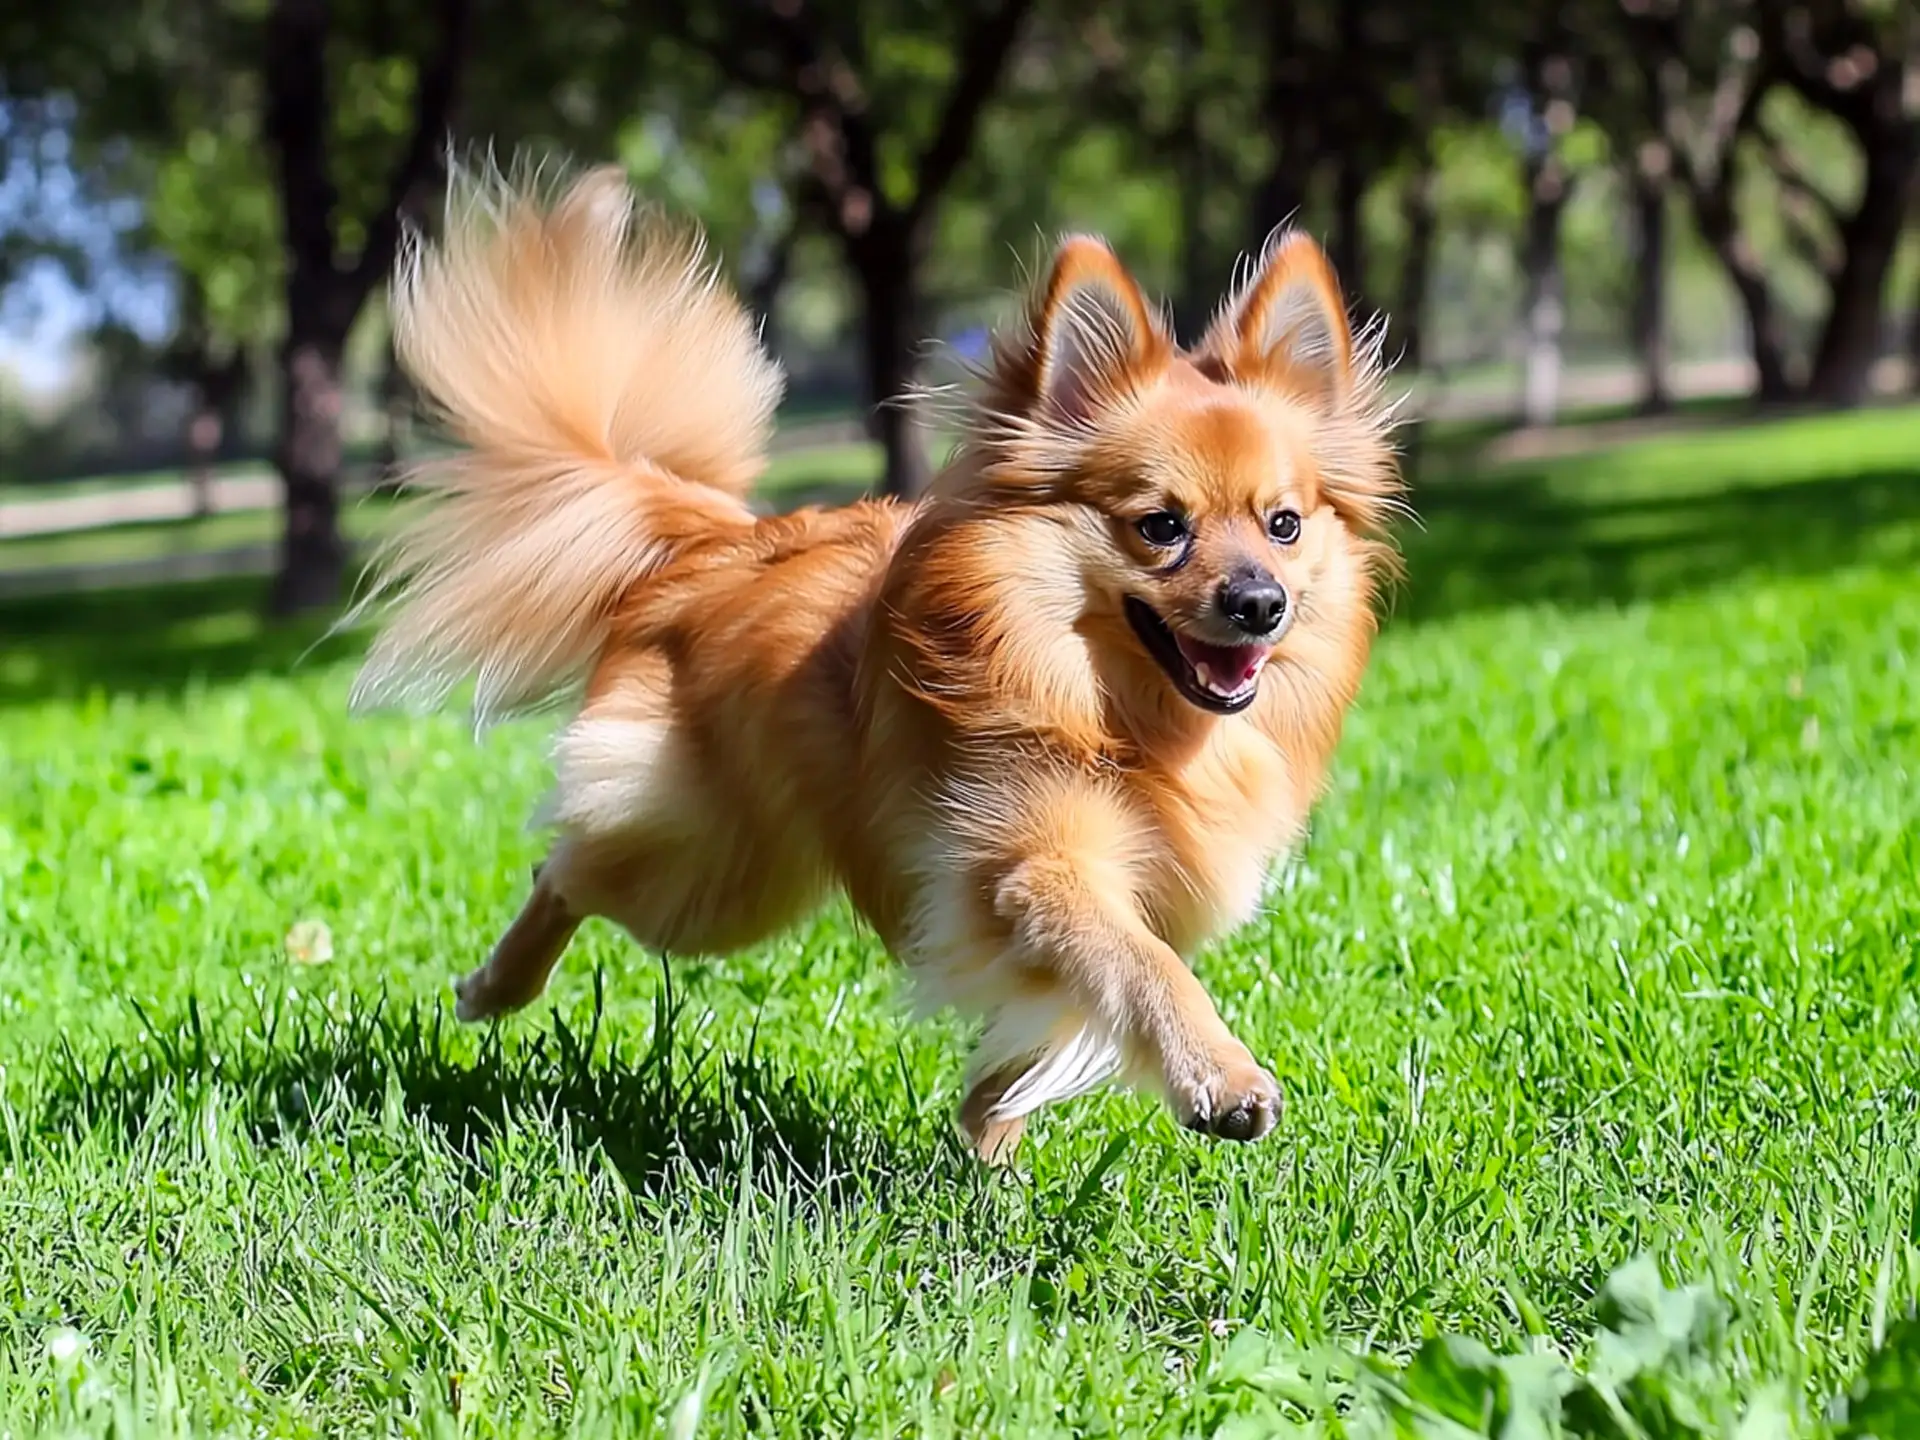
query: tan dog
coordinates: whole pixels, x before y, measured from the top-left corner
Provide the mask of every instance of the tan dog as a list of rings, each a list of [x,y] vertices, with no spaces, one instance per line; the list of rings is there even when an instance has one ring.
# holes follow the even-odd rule
[[[1157,1086],[1182,1124],[1234,1140],[1265,1135],[1280,1112],[1277,1084],[1226,1026],[1182,956],[1253,914],[1273,860],[1301,835],[1370,650],[1376,587],[1393,556],[1379,538],[1401,494],[1375,344],[1357,344],[1322,250],[1297,234],[1276,241],[1192,354],[1179,351],[1111,250],[1091,238],[1064,241],[1016,332],[1001,339],[969,411],[966,444],[926,499],[757,518],[748,505],[783,382],[745,311],[702,261],[699,241],[640,213],[619,176],[596,171],[546,193],[490,175],[457,177],[443,237],[410,245],[393,294],[400,357],[467,450],[419,470],[424,507],[392,544],[374,599],[394,602],[355,688],[355,703],[440,700],[471,674],[482,721],[585,686],[555,749],[556,789],[542,817],[558,834],[525,907],[485,963],[458,983],[460,1017],[480,1021],[534,1001],[580,922],[601,915],[669,954],[726,952],[780,931],[842,887],[933,1004],[956,1004],[986,1022],[960,1121],[984,1158],[1005,1157],[1033,1110],[1118,1077]]]

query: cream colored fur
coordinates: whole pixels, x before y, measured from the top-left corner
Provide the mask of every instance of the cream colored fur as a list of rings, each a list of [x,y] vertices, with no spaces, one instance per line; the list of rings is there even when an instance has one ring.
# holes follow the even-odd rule
[[[390,295],[397,356],[463,450],[416,466],[407,483],[427,503],[378,558],[383,576],[349,619],[405,590],[384,625],[353,692],[354,704],[437,703],[469,672],[476,677],[475,710],[483,723],[544,700],[582,675],[605,643],[613,603],[711,523],[750,524],[744,498],[761,469],[784,376],[761,348],[755,324],[706,260],[700,236],[639,208],[618,173],[594,173],[563,190],[564,177],[506,176],[490,168],[455,172],[440,234],[432,245],[410,234]]]

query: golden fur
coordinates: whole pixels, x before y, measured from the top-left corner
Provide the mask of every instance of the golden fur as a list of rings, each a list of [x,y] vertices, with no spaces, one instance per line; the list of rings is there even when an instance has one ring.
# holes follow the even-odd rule
[[[986,1022],[959,1119],[984,1158],[1005,1157],[1031,1111],[1116,1077],[1158,1088],[1182,1123],[1239,1140],[1264,1135],[1279,1114],[1277,1085],[1227,1028],[1182,956],[1253,913],[1273,860],[1300,836],[1366,663],[1399,486],[1375,343],[1356,342],[1325,255],[1298,234],[1271,244],[1194,352],[1181,352],[1107,246],[1070,237],[983,373],[962,450],[925,499],[758,518],[747,505],[782,382],[741,308],[686,237],[641,214],[618,176],[598,171],[550,189],[488,175],[457,178],[443,236],[411,244],[393,291],[399,355],[466,449],[419,470],[424,507],[393,544],[372,600],[391,602],[354,701],[438,700],[472,674],[483,719],[575,692],[578,706],[555,743],[556,788],[541,817],[557,832],[526,906],[485,963],[458,983],[460,1016],[477,1021],[533,1001],[580,922],[601,915],[666,953],[725,952],[779,931],[842,888],[933,1005],[955,1004]],[[1268,647],[1226,618],[1275,585],[1288,605]],[[1189,527],[1177,551],[1146,536],[1167,529],[1162,510]],[[1244,710],[1216,714],[1231,671]]]

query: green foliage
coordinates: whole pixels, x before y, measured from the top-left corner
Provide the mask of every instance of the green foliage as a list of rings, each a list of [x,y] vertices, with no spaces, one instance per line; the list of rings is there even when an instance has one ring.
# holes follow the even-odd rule
[[[1149,289],[1165,295],[1174,288],[1179,217],[1165,179],[1136,165],[1129,137],[1111,127],[1087,127],[1067,134],[1036,136],[1016,117],[998,116],[988,122],[982,141],[982,154],[998,155],[1038,142],[1050,156],[1049,166],[986,166],[943,212],[932,268],[942,293],[961,298],[965,308],[981,318],[1001,319],[1008,289],[1040,270],[1049,248],[1062,233],[1078,230],[1102,234],[1115,244]],[[1224,288],[1230,275],[1224,265],[1215,279]]]
[[[1526,195],[1511,143],[1488,123],[1455,123],[1440,127],[1433,139],[1441,179],[1439,204],[1443,218],[1453,226],[1469,232],[1484,229],[1516,230],[1525,213]]]
[[[1380,1357],[1339,1351],[1297,1354],[1249,1330],[1235,1338],[1217,1380],[1241,1390],[1233,1419],[1214,1432],[1219,1437],[1309,1433],[1358,1440],[1463,1440],[1480,1436],[1511,1440],[1640,1440],[1645,1429],[1620,1398],[1621,1383],[1661,1398],[1690,1367],[1690,1357],[1649,1336],[1695,1323],[1716,1297],[1656,1292],[1652,1321],[1630,1322],[1620,1329],[1602,1320],[1592,1372],[1583,1376],[1552,1350],[1530,1348],[1499,1354],[1480,1342],[1452,1334],[1425,1340],[1404,1365]],[[1642,1260],[1614,1275],[1602,1297],[1603,1311],[1617,1287],[1645,1288],[1639,1273],[1652,1267]],[[1686,1422],[1662,1423],[1652,1432],[1674,1440],[1727,1433]],[[1304,1410],[1318,1423],[1294,1419]]]
[[[1771,289],[1804,346],[1811,347],[1830,298],[1831,267],[1843,256],[1838,223],[1861,199],[1865,170],[1858,148],[1840,123],[1782,88],[1769,94],[1760,120],[1795,173],[1806,178],[1818,195],[1784,183],[1759,141],[1747,141],[1736,156],[1738,201],[1750,241],[1763,260]]]
[[[742,96],[653,109],[625,124],[614,141],[618,158],[643,194],[701,225],[724,260],[732,262],[737,282],[743,275],[741,263],[792,221],[788,152],[792,144],[790,122],[776,107]]]
[[[268,9],[264,0],[191,0],[183,5],[119,0],[98,5],[35,8],[8,41],[36,61],[8,72],[31,80],[36,93],[72,95],[76,103],[76,158],[106,192],[139,200],[144,216],[139,243],[177,265],[197,320],[220,346],[253,344],[277,334],[282,321],[283,238],[273,159],[263,131],[263,30]],[[630,86],[636,31],[589,7],[547,7],[536,26],[518,4],[485,6],[465,95],[469,128],[512,142],[536,109],[558,139],[591,148],[627,118],[599,92],[608,85]],[[336,250],[349,257],[365,242],[367,223],[389,197],[391,171],[414,127],[419,57],[430,52],[435,32],[430,7],[338,2],[327,54],[329,178],[338,195],[333,214]],[[575,88],[562,106],[553,94],[564,78]]]
[[[1839,1440],[1895,1440],[1920,1433],[1920,1320],[1910,1315],[1898,1322],[1869,1358],[1862,1372],[1848,1391],[1843,1408],[1845,1415],[1836,1433]]]
[[[1870,1354],[1843,1399],[1828,1407],[1808,1405],[1796,1387],[1780,1380],[1744,1377],[1730,1333],[1734,1320],[1727,1296],[1706,1282],[1668,1288],[1652,1258],[1642,1254],[1610,1275],[1596,1300],[1596,1327],[1577,1364],[1539,1343],[1501,1353],[1459,1334],[1430,1337],[1405,1362],[1333,1348],[1301,1351],[1247,1330],[1236,1337],[1210,1378],[1228,1416],[1212,1433],[1219,1440],[1290,1434],[1340,1440],[1776,1440],[1888,1440],[1920,1433],[1920,1322],[1904,1321]]]
[[[154,246],[172,258],[198,295],[207,326],[217,343],[242,346],[276,335],[282,322],[284,261],[280,243],[280,220],[273,182],[252,115],[231,111],[189,131],[177,147],[168,145],[154,152],[151,188],[145,207],[146,224]]]

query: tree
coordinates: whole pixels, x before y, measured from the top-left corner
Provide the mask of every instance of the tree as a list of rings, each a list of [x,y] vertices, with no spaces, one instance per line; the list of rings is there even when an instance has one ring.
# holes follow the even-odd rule
[[[777,349],[776,313],[807,218],[796,203],[806,169],[805,149],[793,139],[788,115],[755,93],[718,89],[681,73],[671,83],[653,86],[647,109],[624,124],[615,141],[619,160],[642,192],[696,221],[762,323],[763,344]]]
[[[917,494],[930,476],[929,458],[906,400],[925,323],[925,263],[941,204],[969,156],[985,109],[1001,86],[1034,0],[973,0],[944,6],[901,0],[890,6],[827,0],[743,0],[727,5],[673,5],[659,18],[735,84],[784,101],[796,118],[807,161],[801,201],[836,241],[859,292],[867,396],[884,453],[888,493]]]
[[[1151,179],[1166,222],[1172,265],[1166,279],[1175,333],[1192,341],[1211,318],[1223,277],[1244,247],[1245,212],[1240,198],[1253,182],[1258,146],[1249,146],[1259,62],[1244,43],[1248,7],[1243,0],[1124,0],[1085,11],[1051,10],[1039,17],[1028,43],[1037,65],[1044,65],[1055,81],[1050,91],[1016,95],[1023,152],[1039,162],[995,167],[996,181],[1018,176],[1033,190],[1021,212],[1059,208],[1045,203],[1061,186],[1060,166],[1094,135],[1108,136],[1134,182]],[[1135,236],[1129,259],[1138,268],[1144,259]],[[995,200],[1011,200],[1003,183]]]
[[[1913,7],[1858,0],[1620,0],[1628,29],[1657,82],[1663,130],[1699,230],[1724,266],[1746,313],[1763,401],[1804,396],[1828,404],[1853,405],[1866,397],[1882,342],[1886,285],[1920,160],[1920,24]],[[1820,277],[1828,296],[1804,382],[1798,382],[1776,292],[1737,199],[1742,160],[1772,185],[1791,250]],[[1789,141],[1769,119],[1769,103],[1783,90],[1841,123],[1859,156],[1862,183],[1852,205],[1842,203],[1811,177]]]
[[[170,133],[124,152],[127,167],[140,173],[120,185],[147,195],[138,244],[170,259],[177,275],[175,330],[163,354],[167,370],[194,393],[188,424],[189,474],[199,515],[212,512],[212,464],[234,433],[239,411],[253,379],[257,354],[280,331],[284,277],[277,222],[267,168],[246,123],[214,102],[218,82],[203,76],[201,85],[179,88],[168,107]]]
[[[338,529],[341,363],[349,330],[395,258],[402,204],[432,174],[445,140],[455,86],[466,52],[470,0],[438,0],[430,39],[402,34],[397,22],[418,13],[318,0],[273,0],[262,9],[228,0],[162,5],[120,0],[82,7],[39,3],[8,32],[8,83],[41,96],[72,96],[86,156],[147,205],[146,236],[172,256],[184,279],[182,350],[210,354],[238,342],[236,317],[278,314],[285,328],[279,366],[282,403],[276,459],[285,491],[284,530],[272,606],[286,612],[331,603],[342,591],[347,554]]]
[[[1564,277],[1560,253],[1562,221],[1577,175],[1565,145],[1577,118],[1579,59],[1560,7],[1555,6],[1523,50],[1527,102],[1522,135],[1523,174],[1528,206],[1521,252],[1526,294],[1523,303],[1524,363],[1522,411],[1526,425],[1550,425],[1557,414],[1566,310]]]
[[[1640,370],[1639,413],[1652,416],[1671,409],[1667,331],[1667,302],[1671,260],[1670,209],[1675,190],[1675,159],[1665,123],[1658,56],[1616,22],[1612,0],[1605,0],[1606,6],[1584,34],[1593,70],[1606,81],[1589,87],[1586,108],[1606,136],[1625,200],[1632,249],[1633,282],[1626,336]]]
[[[1760,400],[1783,401],[1794,393],[1780,314],[1761,257],[1737,207],[1738,149],[1754,128],[1773,77],[1761,57],[1757,33],[1744,20],[1745,0],[1706,1],[1685,7],[1662,0],[1621,0],[1632,41],[1642,52],[1641,66],[1656,90],[1652,101],[1675,176],[1688,201],[1697,229],[1722,265],[1744,311]]]
[[[341,596],[347,557],[338,522],[342,443],[342,362],[348,337],[371,295],[392,272],[404,223],[424,211],[456,132],[455,101],[461,97],[467,129],[510,151],[538,151],[541,140],[570,153],[605,146],[636,104],[634,76],[645,74],[650,37],[595,0],[564,3],[505,0],[485,7],[487,27],[477,35],[474,0],[436,0],[429,10],[347,9],[338,0],[273,0],[264,32],[263,130],[272,152],[287,260],[278,465],[287,494],[281,560],[271,604],[282,613],[330,605]],[[330,74],[327,53],[337,46],[353,57],[344,76]],[[359,103],[343,107],[338,80],[352,86]],[[402,17],[425,23],[411,36],[396,22]],[[393,370],[388,383],[404,398],[404,380]],[[342,114],[364,116],[359,125],[342,126]]]
[[[1915,266],[1907,313],[1907,387],[1912,394],[1920,394],[1920,266]],[[1912,199],[1912,233],[1920,234],[1920,182],[1916,182]]]
[[[213,467],[225,444],[231,440],[252,372],[248,350],[210,320],[210,305],[201,284],[191,276],[182,279],[179,316],[173,337],[162,353],[162,369],[192,390],[194,399],[187,426],[188,472],[196,517],[213,514]]]
[[[1869,397],[1872,371],[1881,349],[1886,285],[1906,218],[1910,189],[1920,175],[1920,14],[1911,3],[1877,4],[1870,0],[1821,0],[1817,3],[1763,0],[1759,8],[1760,41],[1779,79],[1800,98],[1842,122],[1855,142],[1863,165],[1859,195],[1850,210],[1835,203],[1782,159],[1775,159],[1775,174],[1794,194],[1810,197],[1837,231],[1839,255],[1829,271],[1830,303],[1815,349],[1806,389],[1810,398],[1832,405],[1855,405]]]
[[[1271,147],[1267,171],[1253,191],[1249,235],[1259,245],[1278,228],[1297,218],[1307,202],[1315,155],[1321,150],[1319,131],[1320,70],[1315,56],[1305,43],[1299,6],[1277,4],[1266,7],[1266,20],[1257,33],[1263,45],[1264,63],[1259,102],[1259,124]]]
[[[389,163],[381,198],[369,212],[344,212],[334,172],[336,147],[327,59],[335,28],[332,0],[273,0],[264,31],[264,131],[273,159],[287,265],[284,298],[287,330],[282,344],[280,434],[275,457],[285,491],[284,526],[272,607],[284,613],[332,605],[342,594],[348,554],[339,528],[339,486],[342,461],[342,362],[349,334],[372,290],[385,280],[396,257],[404,209],[433,174],[446,138],[471,20],[469,0],[437,0],[437,36],[411,83],[411,116],[398,155]]]
[[[1400,363],[1416,375],[1424,364],[1425,312],[1438,224],[1439,165],[1435,138],[1445,115],[1449,73],[1447,47],[1437,35],[1423,35],[1415,46],[1411,69],[1412,109],[1412,139],[1400,196],[1400,218],[1405,234],[1400,279],[1392,315],[1400,337]]]
[[[1667,302],[1670,263],[1669,202],[1673,173],[1673,150],[1660,123],[1658,76],[1642,55],[1636,67],[1639,123],[1627,131],[1625,169],[1635,243],[1635,288],[1629,328],[1632,348],[1641,370],[1641,392],[1637,408],[1642,415],[1661,415],[1671,408],[1667,330]]]
[[[384,0],[104,0],[88,7],[24,0],[0,27],[0,77],[9,93],[72,103],[88,169],[147,206],[146,240],[172,258],[182,278],[184,331],[177,339],[182,364],[195,358],[199,328],[214,349],[224,349],[245,316],[251,333],[278,329],[279,436],[275,454],[286,497],[281,560],[271,599],[282,612],[329,604],[343,591],[347,552],[338,528],[344,357],[348,336],[394,265],[404,212],[423,213],[460,120],[515,150],[523,139],[570,149],[602,147],[632,109],[648,38],[607,0],[489,0],[435,0],[431,6],[395,6]]]

